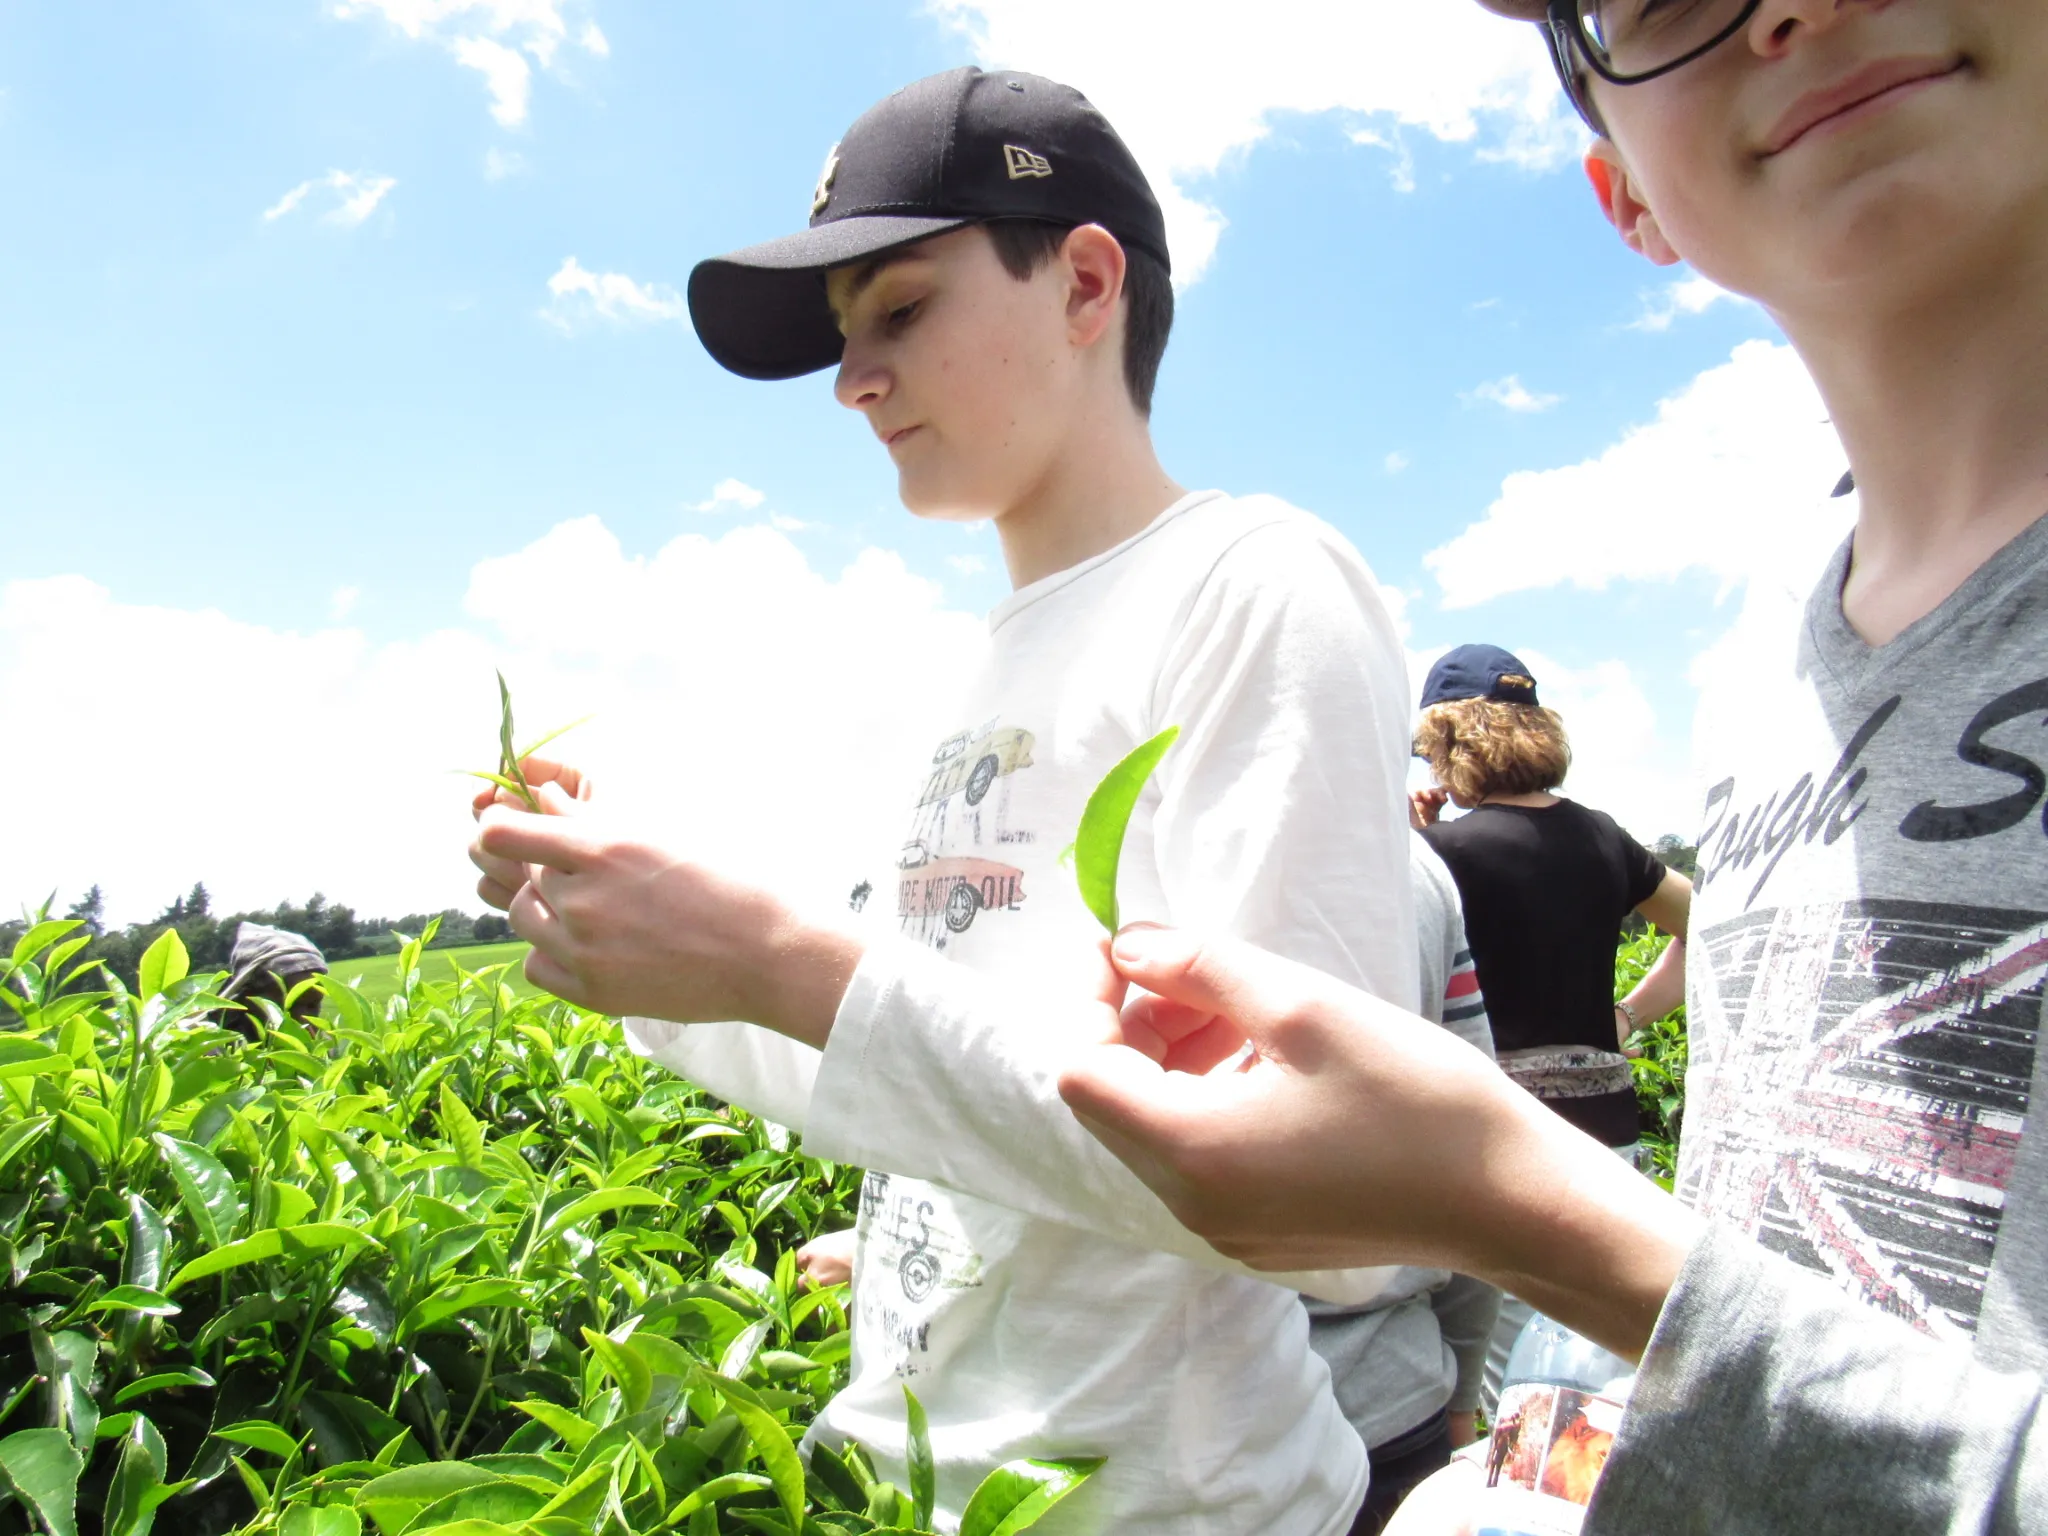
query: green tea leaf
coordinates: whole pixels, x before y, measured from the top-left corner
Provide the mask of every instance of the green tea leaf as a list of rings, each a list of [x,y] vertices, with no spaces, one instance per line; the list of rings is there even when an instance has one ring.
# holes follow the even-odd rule
[[[483,1161],[484,1139],[481,1127],[467,1106],[455,1094],[445,1080],[440,1089],[440,1118],[443,1131],[462,1166],[481,1169]]]
[[[0,1039],[0,1079],[43,1075],[70,1071],[73,1065],[72,1057],[37,1041],[10,1035]]]
[[[26,1148],[38,1140],[54,1123],[52,1116],[40,1115],[13,1125],[0,1132],[0,1171],[4,1171],[7,1165]]]
[[[786,1428],[765,1409],[727,1394],[727,1408],[739,1419],[763,1464],[792,1531],[801,1530],[806,1499],[804,1469]]]
[[[113,1402],[116,1407],[120,1407],[144,1395],[168,1388],[187,1386],[210,1388],[217,1384],[211,1375],[194,1365],[173,1370],[155,1373],[144,1377],[122,1388],[114,1395]]]
[[[542,1399],[530,1399],[513,1402],[511,1406],[544,1426],[561,1439],[571,1452],[580,1452],[596,1432],[596,1426],[567,1409]]]
[[[353,1509],[342,1505],[317,1506],[299,1503],[287,1511],[280,1524],[278,1536],[362,1536],[361,1516]]]
[[[597,1214],[628,1207],[659,1207],[670,1203],[661,1196],[649,1190],[638,1188],[614,1188],[598,1190],[575,1200],[549,1217],[543,1225],[540,1236],[544,1239],[579,1224]]]
[[[1138,747],[1112,768],[1089,797],[1076,835],[1074,865],[1076,877],[1084,903],[1106,930],[1113,934],[1121,926],[1117,884],[1121,855],[1128,825],[1145,784],[1178,736],[1180,727],[1172,726]]]
[[[513,781],[515,790],[533,811],[539,811],[539,802],[525,779],[520,763],[520,756],[514,744],[514,719],[508,686],[500,670],[496,675],[501,699],[500,745],[501,749],[500,772],[504,777]]]
[[[49,919],[34,924],[18,939],[12,950],[11,963],[18,968],[67,933],[83,925],[79,919]]]
[[[525,1298],[521,1288],[511,1281],[499,1279],[482,1279],[455,1284],[444,1288],[414,1306],[399,1324],[394,1338],[402,1343],[457,1315],[474,1310],[520,1304]]]
[[[298,1449],[299,1442],[276,1425],[262,1420],[248,1420],[213,1430],[215,1437],[275,1455],[281,1459],[290,1459]]]
[[[83,1460],[67,1435],[58,1429],[27,1429],[0,1439],[0,1470],[15,1493],[52,1536],[76,1536],[75,1506],[77,1486],[83,1467]]]
[[[139,997],[145,1000],[158,996],[186,977],[189,971],[189,955],[176,928],[167,928],[146,949],[138,964]]]
[[[157,1508],[176,1491],[164,1484],[168,1456],[161,1436],[148,1417],[137,1414],[125,1434],[113,1476],[108,1485],[103,1516],[103,1536],[149,1536]]]
[[[594,1330],[584,1328],[583,1335],[585,1342],[620,1388],[629,1411],[637,1412],[646,1406],[652,1390],[652,1373],[639,1355]]]
[[[1055,1461],[1023,1460],[1008,1462],[989,1474],[975,1490],[962,1517],[958,1536],[1015,1536],[1038,1522],[1055,1505],[1087,1481],[1103,1463],[1103,1458],[1079,1458]]]
[[[732,1473],[713,1478],[695,1489],[668,1512],[662,1524],[673,1525],[702,1508],[716,1504],[720,1500],[735,1494],[757,1492],[772,1489],[771,1479],[750,1473]]]
[[[906,1385],[903,1389],[906,1402],[907,1430],[906,1456],[915,1524],[921,1529],[929,1529],[936,1502],[936,1472],[926,1412],[913,1391]]]
[[[236,1182],[219,1160],[201,1146],[160,1133],[153,1137],[178,1188],[185,1209],[203,1243],[214,1250],[220,1247],[240,1224],[244,1209]]]
[[[289,1229],[268,1229],[243,1240],[220,1247],[186,1264],[173,1277],[165,1291],[174,1292],[188,1282],[245,1265],[280,1258],[300,1258],[339,1248],[353,1248],[373,1244],[373,1240],[362,1231],[336,1223],[313,1223]]]
[[[152,1289],[130,1285],[121,1285],[113,1288],[88,1306],[86,1312],[123,1311],[152,1316],[171,1316],[179,1314],[183,1309],[164,1295]]]

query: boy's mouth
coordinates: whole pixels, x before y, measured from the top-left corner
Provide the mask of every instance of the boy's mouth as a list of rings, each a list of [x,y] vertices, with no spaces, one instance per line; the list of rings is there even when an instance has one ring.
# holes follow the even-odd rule
[[[881,440],[886,448],[892,451],[919,428],[915,426],[905,426],[881,433]]]
[[[1758,153],[1759,160],[1776,156],[1817,131],[1870,111],[1880,110],[1906,95],[1958,73],[1965,65],[1962,59],[1899,59],[1868,65],[1839,84],[1801,97],[1773,126]]]

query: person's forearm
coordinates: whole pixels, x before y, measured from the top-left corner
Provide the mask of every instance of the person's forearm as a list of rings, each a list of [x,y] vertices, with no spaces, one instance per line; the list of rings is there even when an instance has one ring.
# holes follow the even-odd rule
[[[1686,947],[1683,938],[1672,938],[1655,963],[1623,1000],[1633,1010],[1638,1026],[1645,1027],[1663,1018],[1684,1002],[1685,995]]]
[[[1485,1162],[1498,1173],[1489,1220],[1475,1225],[1470,1237],[1474,1249],[1455,1266],[1490,1282],[1625,1358],[1639,1359],[1675,1280],[1704,1227],[1699,1218],[1615,1156],[1531,1100],[1511,1107],[1512,1120],[1496,1130]]]
[[[928,1179],[1047,1221],[1345,1304],[1372,1300],[1397,1271],[1393,1268],[1265,1273],[1226,1257],[1179,1223],[1152,1191],[1081,1127],[1057,1096],[1057,1071],[1098,1018],[1087,999],[1027,993],[905,943],[877,946],[865,959],[822,1060],[805,1139],[814,1155]]]

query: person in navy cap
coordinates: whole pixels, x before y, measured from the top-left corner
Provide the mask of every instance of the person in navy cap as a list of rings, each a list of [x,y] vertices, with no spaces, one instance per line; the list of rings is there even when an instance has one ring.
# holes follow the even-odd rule
[[[1690,882],[1665,866],[1608,815],[1557,795],[1572,761],[1563,719],[1540,703],[1532,671],[1517,656],[1494,645],[1457,646],[1437,661],[1425,679],[1414,749],[1431,767],[1437,786],[1411,795],[1411,820],[1452,872],[1462,901],[1472,953],[1503,1071],[1557,1113],[1633,1162],[1639,1153],[1638,1115],[1631,1070],[1622,1050],[1637,1026],[1659,1019],[1682,1001]],[[1652,971],[1622,1001],[1613,1000],[1614,953],[1628,913],[1638,912],[1674,939]],[[1513,1340],[1530,1313],[1526,1304],[1506,1298],[1487,1365],[1489,1407]],[[1445,820],[1447,802],[1466,814]]]

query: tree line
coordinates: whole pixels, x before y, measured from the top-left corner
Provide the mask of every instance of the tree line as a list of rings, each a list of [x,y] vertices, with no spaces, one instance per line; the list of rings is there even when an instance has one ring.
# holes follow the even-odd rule
[[[298,933],[317,946],[330,962],[384,953],[396,953],[401,935],[417,936],[434,917],[441,920],[432,948],[504,941],[513,936],[504,918],[496,914],[475,916],[452,909],[436,913],[411,913],[397,918],[359,917],[351,906],[331,902],[319,891],[302,903],[283,902],[270,909],[215,913],[209,891],[201,881],[150,920],[114,928],[106,922],[102,889],[97,884],[60,915],[81,921],[92,940],[73,963],[101,962],[133,988],[141,952],[167,928],[176,928],[190,956],[193,971],[226,970],[237,927],[245,920]],[[9,950],[29,925],[24,920],[0,920],[0,950]]]

